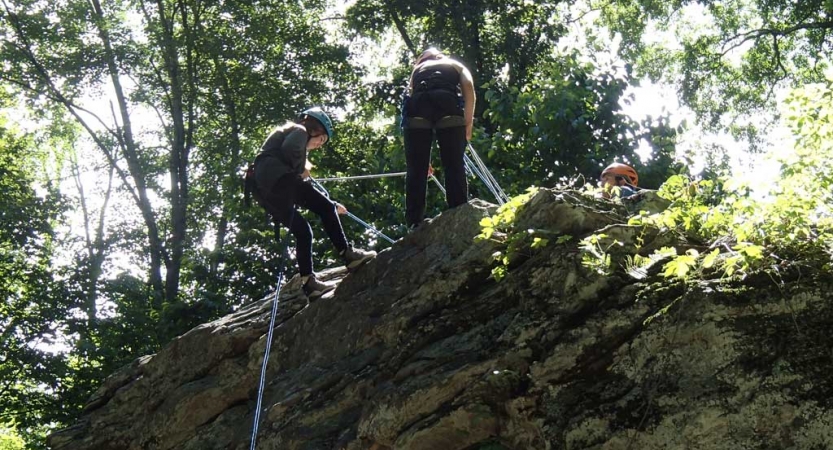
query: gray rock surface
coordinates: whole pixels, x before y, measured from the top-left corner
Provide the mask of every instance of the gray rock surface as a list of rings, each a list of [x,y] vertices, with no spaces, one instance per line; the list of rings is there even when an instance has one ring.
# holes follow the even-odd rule
[[[498,283],[489,277],[496,243],[474,240],[481,219],[493,211],[490,205],[476,202],[447,212],[398,242],[354,274],[336,268],[323,273],[325,279],[340,280],[336,291],[309,305],[294,279],[283,288],[268,368],[258,449],[434,450],[565,449],[833,449],[831,328],[831,289],[824,279],[754,277],[737,286],[665,281],[650,273],[634,278],[618,267],[613,275],[600,275],[583,267],[575,241],[604,228],[628,246],[638,233],[627,226],[620,208],[567,192],[541,191],[518,216],[517,225],[576,237],[569,243],[525,251],[513,258],[508,276]],[[271,295],[223,318],[191,330],[154,355],[143,357],[106,380],[92,396],[80,423],[52,435],[48,442],[54,450],[248,449],[272,299]],[[654,232],[644,234],[645,248],[673,244],[673,238]]]

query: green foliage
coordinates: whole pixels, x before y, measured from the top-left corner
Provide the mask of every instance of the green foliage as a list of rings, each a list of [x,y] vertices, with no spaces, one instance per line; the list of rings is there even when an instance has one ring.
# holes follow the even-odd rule
[[[601,233],[591,235],[584,238],[578,244],[579,248],[582,252],[582,265],[587,268],[601,275],[605,275],[610,273],[611,263],[610,249],[615,246],[620,246],[623,244],[615,239],[608,242],[608,235]]]
[[[4,115],[0,115],[0,187],[3,193],[0,199],[0,296],[3,300],[0,304],[0,424],[14,424],[19,434],[33,441],[41,439],[49,423],[64,420],[72,411],[61,407],[60,398],[65,392],[70,370],[63,359],[49,350],[48,345],[56,343],[62,322],[75,303],[60,280],[65,275],[53,265],[55,232],[52,226],[64,211],[66,206],[53,187],[39,190],[36,182],[39,152],[31,139],[8,127]]]
[[[12,430],[7,430],[1,427],[0,428],[0,450],[23,450],[25,447],[25,443],[21,437],[17,435],[17,433]]]
[[[764,117],[772,117],[776,89],[824,80],[824,72],[830,68],[831,40],[830,4],[825,0],[794,1],[768,0],[721,2],[686,0],[667,2],[632,0],[611,2],[601,7],[604,24],[624,37],[623,56],[634,63],[640,75],[675,83],[684,102],[693,109],[702,123],[715,128],[726,129],[755,143],[760,139],[759,124],[725,120],[745,114],[763,112]]]
[[[827,83],[808,85],[793,91],[786,103],[786,119],[795,137],[795,146],[781,156],[781,175],[775,179],[766,193],[755,193],[736,178],[729,178],[722,183],[720,196],[714,196],[717,184],[709,180],[693,183],[684,176],[671,177],[659,193],[674,203],[666,211],[656,214],[643,213],[631,219],[630,224],[657,227],[664,233],[676,232],[704,245],[705,251],[690,249],[670,260],[665,266],[664,276],[685,279],[700,278],[716,272],[725,277],[743,277],[757,270],[774,270],[794,264],[808,265],[824,270],[829,269],[833,242],[833,179],[828,168],[833,152],[833,76]]]
[[[496,265],[492,270],[491,275],[496,281],[500,281],[508,274],[510,266],[520,257],[529,255],[529,250],[535,250],[545,248],[550,242],[550,238],[541,236],[548,236],[553,234],[546,230],[537,229],[515,230],[515,222],[518,214],[526,203],[540,190],[535,187],[530,187],[525,194],[512,197],[510,201],[499,207],[493,216],[484,218],[480,221],[481,233],[474,238],[478,240],[488,240],[499,244],[499,248],[492,255]],[[556,238],[556,246],[571,241],[572,236],[561,235]]]
[[[1,356],[0,415],[13,416],[32,431],[46,423],[70,424],[100,380],[130,360],[155,351],[169,339],[266,293],[274,284],[278,246],[260,208],[243,209],[238,176],[245,160],[253,157],[270,128],[291,118],[306,105],[321,104],[334,108],[346,106],[359,72],[349,64],[346,42],[333,42],[322,18],[326,11],[323,2],[288,3],[268,0],[214,3],[162,2],[147,9],[142,3],[85,1],[41,2],[17,0],[4,3],[0,16],[1,94],[8,90],[34,110],[35,118],[49,123],[41,133],[66,139],[61,146],[44,139],[49,161],[67,162],[73,152],[92,165],[86,176],[114,173],[113,201],[108,208],[82,202],[96,196],[56,184],[49,186],[49,197],[32,195],[31,167],[17,168],[18,155],[0,165],[5,198],[0,235],[2,288],[11,293],[0,309]],[[69,191],[76,211],[71,220],[55,215],[56,190]],[[30,343],[49,338],[71,347],[66,353],[50,354],[34,349]],[[83,208],[82,236],[55,234],[50,225],[75,227]],[[141,273],[117,273],[112,260],[125,260]],[[109,97],[119,88],[124,94],[124,105]],[[5,379],[22,381],[9,388]],[[65,400],[59,407],[54,403],[58,395]]]
[[[494,134],[477,136],[476,147],[489,149],[484,153],[491,165],[499,167],[503,179],[510,180],[505,189],[515,192],[531,184],[552,186],[561,181],[581,175],[595,181],[606,165],[615,160],[626,161],[638,170],[642,187],[657,187],[670,171],[678,171],[673,162],[673,153],[678,130],[669,125],[667,114],[638,123],[621,112],[621,104],[634,99],[625,97],[625,92],[633,83],[629,68],[620,63],[608,63],[583,56],[576,50],[556,55],[553,61],[542,63],[529,83],[521,86],[511,85],[495,79],[486,84],[485,100],[489,104],[484,116],[495,128]],[[643,140],[651,146],[651,166],[643,165],[635,152]]]
[[[437,0],[424,1],[416,3],[406,0],[383,1],[379,0],[359,0],[348,9],[348,26],[359,34],[377,38],[395,25],[404,42],[410,43],[410,61],[426,47],[435,46],[459,56],[472,71],[479,96],[484,92],[479,88],[484,82],[497,76],[505,67],[512,83],[525,84],[532,74],[531,70],[556,39],[564,33],[565,28],[558,19],[560,15],[554,3],[544,3],[515,0],[478,0],[459,3]]]
[[[644,186],[653,187],[680,169],[672,161],[677,132],[661,112],[640,123],[621,115],[626,90],[637,83],[630,65],[554,48],[577,11],[568,5],[543,2],[479,0],[465,3],[360,0],[348,10],[348,23],[357,34],[380,38],[394,29],[414,47],[395,55],[399,64],[378,74],[381,79],[363,84],[361,68],[352,66],[348,40],[334,35],[323,2],[238,1],[214,2],[160,2],[150,9],[131,1],[98,2],[13,0],[2,7],[0,91],[25,101],[37,119],[50,122],[37,138],[21,135],[0,121],[0,295],[0,423],[13,423],[30,448],[41,448],[46,424],[69,425],[100,380],[137,356],[151,353],[192,326],[224,314],[273,288],[280,247],[261,208],[243,208],[238,177],[247,160],[252,160],[268,131],[310,104],[323,104],[336,114],[336,138],[313,158],[317,178],[404,171],[403,147],[395,119],[413,55],[427,45],[438,45],[463,61],[474,73],[479,100],[474,144],[507,192],[521,192],[528,185],[550,185],[578,174],[594,180],[603,166],[615,159],[635,163]],[[832,180],[824,164],[831,158],[830,84],[796,91],[787,112],[798,141],[769,197],[752,197],[748,188],[732,180],[691,182],[687,177],[671,177],[660,192],[675,203],[663,214],[638,216],[633,222],[687,236],[693,247],[627,257],[625,266],[638,272],[661,260],[669,278],[734,277],[800,260],[827,265],[833,243],[829,237]],[[634,38],[650,28],[646,18],[673,14],[672,4],[634,1],[603,5],[604,16],[627,31],[623,52],[635,57],[637,73],[680,75],[684,95],[703,117],[718,117],[732,107],[749,109],[759,104],[785,69],[792,80],[817,79],[830,54],[825,27],[790,30],[790,24],[821,17],[819,1],[720,4],[706,1],[705,10],[719,19],[713,33],[687,37],[681,52],[663,52]],[[481,238],[498,243],[493,278],[500,280],[521,257],[574,239],[541,230],[514,230],[517,214],[535,191],[528,191],[483,221]],[[333,198],[392,237],[401,237],[404,191],[402,178],[327,184]],[[73,194],[56,181],[74,157],[92,154],[93,173],[112,173],[114,202],[85,212],[83,237],[61,234],[70,223],[65,208],[82,209],[83,193]],[[759,18],[779,35],[750,35],[754,44],[737,65],[715,55],[718,46]],[[599,235],[581,240],[586,266],[600,272],[611,271],[611,250],[621,244]],[[346,219],[347,236],[357,245],[379,249],[387,245]],[[318,267],[337,260],[320,232],[314,244]],[[117,102],[102,107],[116,80],[124,83],[125,116]],[[444,197],[429,183],[428,215],[444,210]],[[650,167],[640,165],[634,152],[643,138],[653,149]],[[138,273],[120,273],[112,268],[114,259],[125,259]],[[474,181],[470,186],[473,196],[487,198],[487,191]],[[55,353],[49,344],[63,344],[70,349]],[[442,180],[438,154],[433,164]]]

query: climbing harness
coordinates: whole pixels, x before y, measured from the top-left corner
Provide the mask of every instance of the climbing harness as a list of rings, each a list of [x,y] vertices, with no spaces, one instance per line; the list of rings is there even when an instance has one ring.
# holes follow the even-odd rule
[[[395,241],[368,223],[362,220],[347,210],[346,215],[369,230],[374,233],[378,236],[386,240],[390,243],[393,244]],[[309,177],[310,180],[315,188],[321,192],[326,198],[330,198],[329,192],[315,179],[313,177]]]
[[[273,339],[275,324],[279,303],[279,297],[283,280],[284,270],[284,266],[288,258],[286,258],[287,248],[287,241],[280,238],[280,226],[276,224],[275,229],[279,239],[282,243],[281,259],[279,265],[276,289],[272,306],[266,346],[262,364],[255,412],[254,416],[250,450],[255,450],[256,444],[256,440],[261,416],[262,402],[265,386],[266,372]],[[294,219],[294,210],[292,211],[289,223]]]

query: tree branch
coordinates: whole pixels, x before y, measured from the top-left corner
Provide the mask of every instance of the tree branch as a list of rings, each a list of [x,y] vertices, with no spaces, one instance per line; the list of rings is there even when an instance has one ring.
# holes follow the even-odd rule
[[[416,58],[419,54],[417,49],[413,42],[410,38],[404,23],[401,19],[397,13],[391,0],[387,0],[385,4],[387,8],[390,17],[400,34],[404,41],[406,46]]]
[[[74,109],[92,116],[107,132],[115,138],[118,139],[118,133],[112,129],[96,114],[88,109],[77,104],[71,100],[64,97],[59,97],[50,93],[52,92],[42,90],[28,84],[27,82],[0,75],[0,80],[8,82],[25,90],[44,96],[50,100],[67,105]]]
[[[134,199],[138,202],[139,198],[129,181],[129,177],[121,168],[117,166],[116,162],[112,155],[106,150],[107,146],[104,142],[83,118],[78,113],[73,102],[63,95],[52,80],[51,76],[31,51],[31,46],[21,28],[18,20],[16,14],[9,10],[7,3],[3,1],[5,9],[18,37],[24,45],[20,47],[24,56],[33,65],[41,79],[45,84],[48,90],[46,93],[37,88],[32,91],[47,95],[49,98],[63,105],[86,131],[96,144],[102,151],[110,164],[115,167],[122,181],[128,188]],[[110,132],[114,134],[114,131],[110,130],[105,126]]]
[[[737,34],[727,39],[724,45],[737,39],[742,38],[740,42],[733,45],[721,53],[721,56],[751,40],[756,40],[765,36],[787,36],[801,30],[813,30],[811,29],[827,30],[833,28],[833,20],[828,21],[807,23],[802,23],[789,27],[781,29],[771,28],[761,28]]]

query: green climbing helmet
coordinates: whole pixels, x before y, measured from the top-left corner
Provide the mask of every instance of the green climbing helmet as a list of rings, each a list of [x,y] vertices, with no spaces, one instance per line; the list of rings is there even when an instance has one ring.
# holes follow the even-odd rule
[[[327,134],[328,140],[331,140],[333,137],[333,125],[331,120],[329,116],[319,107],[311,107],[302,112],[299,116],[300,119],[302,119],[306,116],[312,117],[322,124]]]

